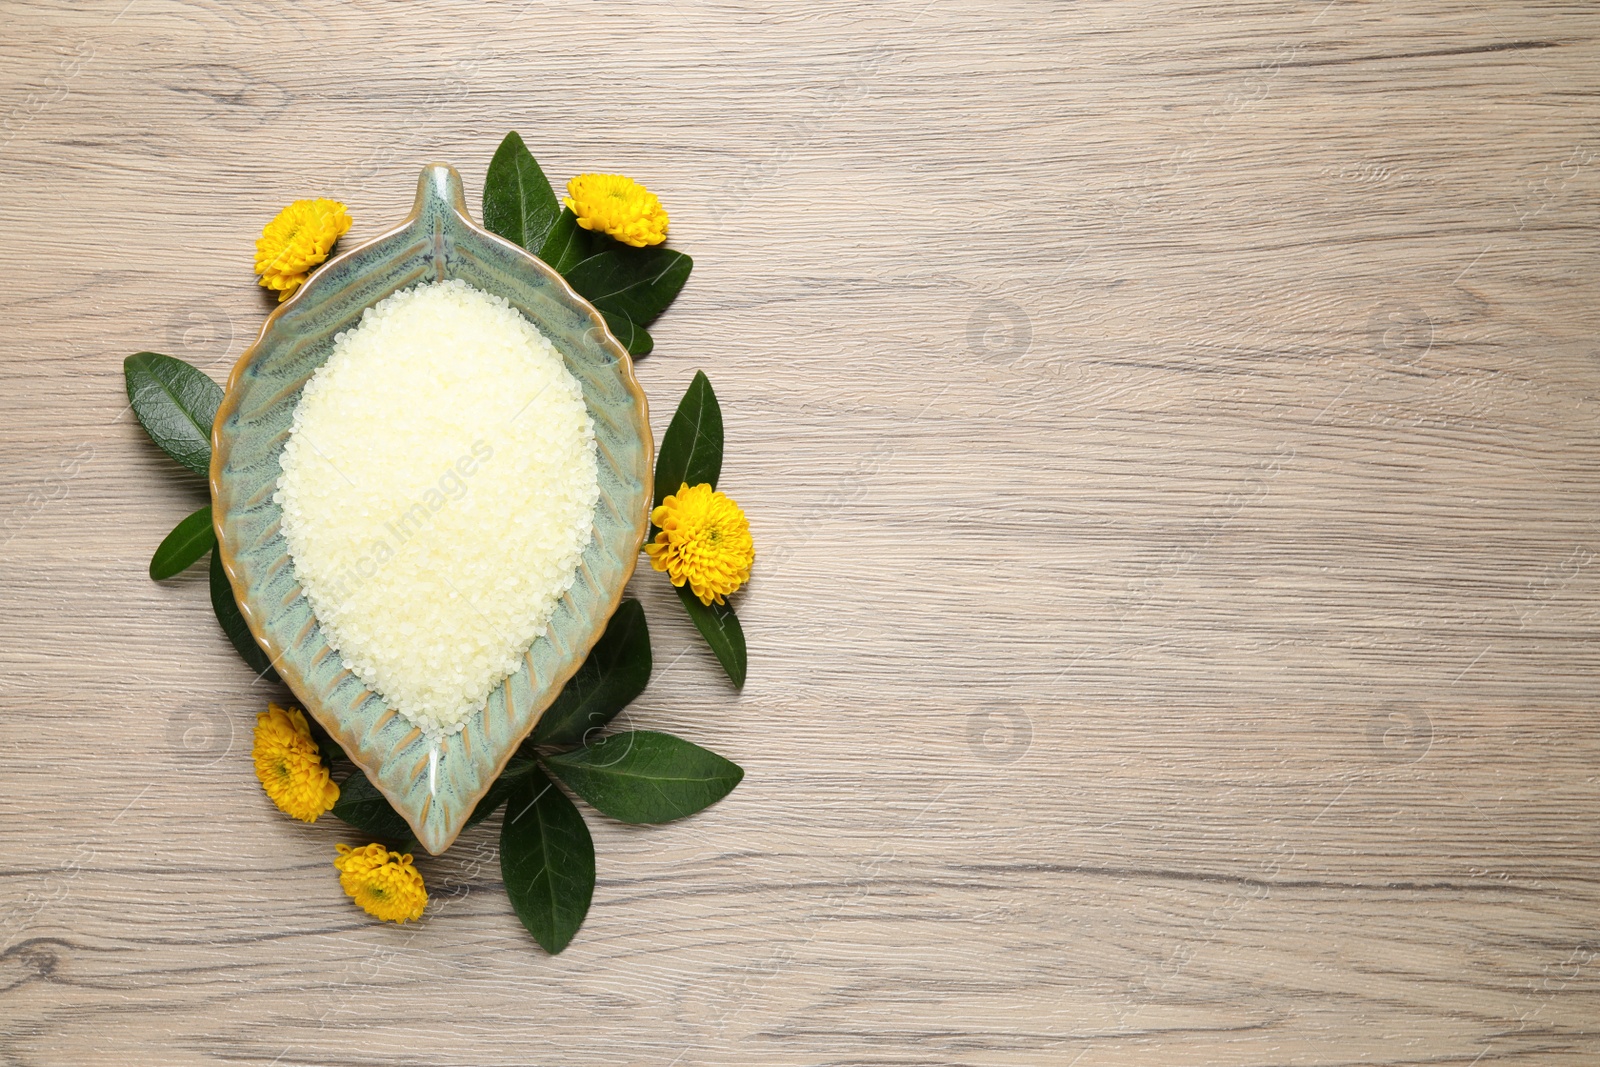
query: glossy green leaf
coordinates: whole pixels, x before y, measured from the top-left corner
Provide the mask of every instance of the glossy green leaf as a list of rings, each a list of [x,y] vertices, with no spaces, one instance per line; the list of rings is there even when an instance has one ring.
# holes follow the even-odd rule
[[[611,240],[608,247],[574,265],[563,273],[574,288],[603,311],[624,316],[640,327],[647,326],[664,311],[681,290],[692,269],[692,259],[683,253],[660,246],[634,248]]]
[[[125,359],[125,385],[134,413],[153,441],[178,463],[203,476],[208,474],[211,455],[210,434],[223,394],[222,388],[200,371],[182,360],[152,352],[141,352]]]
[[[638,600],[624,599],[610,619],[607,628],[582,665],[540,719],[531,739],[535,745],[576,745],[606,725],[647,687],[652,669],[652,654],[645,614]]]
[[[732,607],[726,604],[703,605],[687,584],[675,589],[688,614],[736,688],[742,688],[746,680],[748,665],[747,647],[741,625]]]
[[[149,571],[151,579],[160,580],[177,575],[199,560],[216,545],[211,506],[207,505],[182,520],[159,545],[151,560]]]
[[[673,735],[650,731],[628,731],[609,736],[583,748],[546,758],[545,766],[587,802],[606,815],[631,823],[663,823],[698,812],[726,796],[742,779],[744,770],[717,754]]]
[[[395,812],[381,792],[370,781],[358,767],[341,783],[339,799],[331,810],[331,814],[372,837],[392,841],[402,841],[411,837],[412,831],[405,819]]]
[[[654,340],[645,328],[676,297],[692,268],[692,260],[681,253],[663,248],[636,249],[580,227],[572,210],[564,208],[546,236],[538,255],[561,274],[602,313],[609,329],[632,356],[644,356],[653,350]]]
[[[567,796],[538,770],[517,779],[509,793],[500,839],[502,876],[507,893],[521,922],[548,953],[560,953],[570,942],[584,920],[592,900],[595,878],[595,858],[592,839],[580,813]]]
[[[536,747],[530,738],[525,740],[514,755],[509,760],[497,781],[508,782],[532,772],[537,769],[538,763]]]
[[[654,505],[659,506],[666,496],[677,492],[683,484],[693,485],[708,483],[715,487],[720,474],[724,445],[723,423],[719,405],[708,379],[702,371],[697,371],[664,435],[656,464]]]
[[[641,356],[649,354],[653,349],[653,337],[642,327],[637,325],[625,316],[602,310],[601,313],[609,329],[631,356]]]
[[[578,225],[575,214],[568,208],[563,208],[547,234],[543,244],[537,255],[559,273],[564,275],[577,264],[600,251],[600,243],[604,238]]]
[[[492,159],[486,174],[483,197],[483,222],[487,229],[531,251],[540,250],[562,209],[546,177],[518,134],[514,131],[507,134]]]
[[[210,567],[210,595],[214,612],[226,636],[253,671],[270,682],[278,682],[279,678],[267,655],[252,635],[237,605],[231,585],[222,566],[219,553],[213,550]]]
[[[479,801],[463,826],[463,830],[468,829],[480,823],[493,814],[505,800],[510,790],[511,782],[498,778]]]
[[[658,507],[666,496],[676,493],[685,483],[691,486],[707,482],[715,488],[720,472],[725,443],[720,407],[707,377],[698,370],[666,431],[657,457],[654,502]],[[747,651],[742,628],[731,607],[724,605],[703,606],[686,584],[676,590],[691,618],[736,687],[742,687],[747,673]]]

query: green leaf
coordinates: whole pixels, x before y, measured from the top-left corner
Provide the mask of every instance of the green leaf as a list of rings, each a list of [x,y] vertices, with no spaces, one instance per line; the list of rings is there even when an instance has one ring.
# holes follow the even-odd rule
[[[645,614],[638,600],[624,599],[610,619],[604,633],[582,665],[541,718],[530,740],[536,745],[580,745],[588,735],[605,726],[647,687],[652,669],[651,648]]]
[[[661,314],[681,290],[692,269],[692,259],[683,253],[660,246],[635,248],[612,241],[608,247],[574,265],[563,273],[574,288],[603,311],[625,316],[639,326],[646,326]]]
[[[703,371],[697,371],[663,437],[656,468],[654,505],[658,507],[666,496],[677,492],[683,484],[694,485],[708,482],[714,488],[720,474],[724,445],[723,423],[720,408],[710,383]]]
[[[625,316],[620,316],[608,311],[601,311],[602,316],[611,331],[631,356],[643,356],[653,351],[653,338],[643,327],[636,324]]]
[[[498,778],[480,800],[463,826],[463,831],[477,825],[489,817],[505,801],[512,783]]]
[[[182,360],[152,352],[141,352],[125,359],[125,384],[134,413],[153,441],[178,463],[203,476],[208,474],[211,455],[210,434],[223,394],[223,389],[200,371]]]
[[[684,254],[665,248],[633,248],[579,226],[572,210],[563,209],[544,240],[538,255],[561,274],[602,313],[608,327],[632,356],[643,356],[653,350],[653,339],[645,328],[676,297],[692,268],[692,260]]]
[[[370,781],[358,767],[340,785],[340,797],[331,810],[331,814],[372,837],[395,841],[406,840],[413,832],[405,819],[395,812],[381,792]]]
[[[500,838],[502,876],[509,898],[521,922],[548,953],[557,954],[567,947],[584,920],[592,900],[595,878],[595,859],[592,839],[580,813],[568,798],[542,773],[535,771],[517,780],[510,792]]]
[[[747,647],[741,625],[732,608],[726,604],[703,605],[687,584],[674,588],[691,619],[736,687],[741,689],[746,680],[748,665]]]
[[[562,208],[561,213],[551,227],[537,255],[559,273],[565,275],[571,268],[600,250],[602,237],[578,225],[575,213],[570,208]]]
[[[214,612],[224,632],[237,651],[255,673],[270,682],[276,683],[280,680],[265,652],[255,640],[237,605],[232,587],[222,566],[219,552],[213,550],[210,567],[210,595]]]
[[[517,751],[509,760],[497,781],[508,782],[536,770],[538,766],[536,749],[530,738],[522,743]]]
[[[714,488],[719,477],[724,447],[724,436],[721,410],[707,376],[698,370],[666,431],[657,458],[654,502],[656,506],[684,485],[710,484]],[[742,687],[747,673],[747,650],[743,633],[735,612],[725,604],[706,607],[686,585],[677,587],[678,595],[696,626],[737,688]]]
[[[159,545],[150,563],[149,571],[151,579],[160,580],[177,575],[199,560],[215,546],[216,542],[212,519],[212,508],[208,505],[182,520]]]
[[[603,814],[631,823],[661,823],[681,818],[706,808],[731,792],[743,777],[743,769],[719,755],[673,735],[650,731],[626,731],[602,739],[584,748],[545,758],[545,767]]]
[[[531,251],[542,249],[548,233],[562,210],[546,177],[518,134],[514,130],[506,135],[491,161],[486,175],[483,197],[483,222],[487,229]]]

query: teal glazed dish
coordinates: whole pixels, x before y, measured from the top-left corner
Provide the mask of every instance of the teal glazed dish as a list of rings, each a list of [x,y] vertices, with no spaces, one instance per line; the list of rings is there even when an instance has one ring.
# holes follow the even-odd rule
[[[646,400],[625,349],[607,329],[601,315],[543,261],[479,226],[468,215],[459,173],[437,163],[423,168],[413,211],[399,227],[326,263],[266,320],[259,337],[234,366],[213,428],[210,485],[219,556],[250,629],[289,688],[408,822],[422,846],[434,855],[447,849],[509,759],[602,634],[633,571],[648,527],[653,451]],[[357,325],[364,310],[401,288],[454,278],[506,299],[549,337],[582,387],[597,439],[600,492],[593,532],[571,589],[559,603],[544,634],[525,651],[519,671],[505,679],[457,734],[431,738],[359,681],[330,647],[296,578],[274,497],[280,473],[280,458],[302,387],[330,356],[336,335]]]

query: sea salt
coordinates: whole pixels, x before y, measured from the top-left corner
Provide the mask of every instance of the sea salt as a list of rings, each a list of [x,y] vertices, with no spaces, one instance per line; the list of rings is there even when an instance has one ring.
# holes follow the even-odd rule
[[[546,337],[505,300],[455,280],[398,291],[365,312],[358,326],[337,336],[332,355],[305,385],[281,459],[282,472],[275,497],[297,577],[327,639],[349,670],[430,735],[457,731],[507,675],[518,669],[526,647],[544,633],[556,605],[570,587],[591,534],[599,491],[593,425],[578,384]]]

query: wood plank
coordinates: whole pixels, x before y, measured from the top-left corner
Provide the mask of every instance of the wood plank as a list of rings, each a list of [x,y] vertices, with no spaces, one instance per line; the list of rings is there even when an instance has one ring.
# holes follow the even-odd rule
[[[1595,715],[1600,607],[1600,302],[1596,298],[1598,12],[1576,4],[1213,4],[691,3],[619,0],[563,5],[11,0],[0,45],[0,277],[0,748],[0,819],[0,1059],[9,1064],[921,1064],[966,1065],[1591,1064],[1600,1058],[1600,777]],[[260,795],[247,758],[253,714],[284,693],[253,684],[211,619],[201,573],[153,585],[147,556],[205,491],[151,447],[125,409],[120,361],[141,348],[182,356],[222,381],[272,305],[249,274],[253,237],[284,201],[325,194],[349,203],[357,243],[402,217],[423,162],[459,166],[474,206],[494,144],[517,128],[558,185],[578,170],[624,170],[659,193],[697,270],[640,367],[658,434],[697,367],[723,399],[730,444],[723,485],[753,517],[759,564],[739,606],[753,654],[749,685],[734,696],[657,575],[634,578],[652,625],[658,674],[626,720],[713,746],[749,772],[730,799],[690,821],[645,829],[591,819],[600,861],[594,911],[566,954],[546,958],[520,930],[499,884],[496,819],[422,866],[434,903],[416,927],[376,925],[343,898],[331,867],[337,826],[291,824]]]

